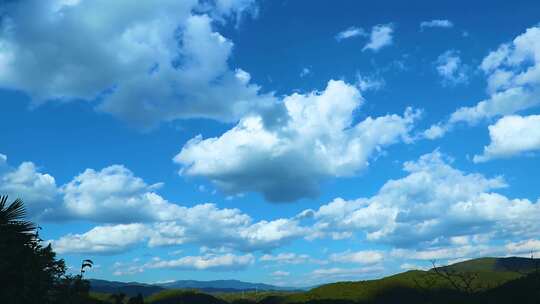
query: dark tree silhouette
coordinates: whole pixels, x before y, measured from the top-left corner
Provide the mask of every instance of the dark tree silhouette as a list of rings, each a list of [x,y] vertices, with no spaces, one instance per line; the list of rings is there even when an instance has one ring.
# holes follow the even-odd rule
[[[137,296],[133,297],[132,297],[128,300],[127,304],[144,304],[144,300],[142,295],[140,292]]]
[[[123,303],[126,296],[124,293],[119,293],[117,294],[113,294],[109,297],[114,301],[114,304],[121,304]]]
[[[65,276],[66,268],[64,260],[58,259],[50,244],[43,246],[38,233],[39,228],[32,222],[25,220],[26,213],[22,199],[17,199],[8,205],[8,196],[0,196],[0,303],[5,304],[33,304],[90,303],[88,299],[88,292],[89,288],[88,281],[82,280],[82,276]]]

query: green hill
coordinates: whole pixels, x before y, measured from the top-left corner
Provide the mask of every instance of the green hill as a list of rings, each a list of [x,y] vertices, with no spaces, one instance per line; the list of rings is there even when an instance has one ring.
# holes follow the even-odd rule
[[[145,299],[145,303],[158,304],[222,304],[226,304],[229,302],[217,298],[211,295],[191,290],[187,290],[171,289],[169,290],[165,290],[152,295]]]
[[[449,266],[443,267],[453,269],[457,271],[482,271],[505,272],[520,272],[525,273],[534,271],[538,267],[540,267],[540,259],[536,259],[517,257],[497,258],[487,257],[485,258],[481,258],[469,260],[453,264]]]
[[[519,299],[518,303],[540,303],[540,297],[537,293],[540,288],[539,272],[535,271],[540,263],[539,259],[515,258],[483,258],[466,261],[438,268],[438,270],[450,275],[462,287],[464,282],[470,283],[468,288],[458,288],[446,278],[440,275],[433,269],[427,271],[413,270],[386,277],[381,279],[350,282],[340,282],[322,285],[305,292],[282,292],[278,291],[264,292],[247,292],[225,293],[210,295],[198,291],[173,289],[161,291],[146,298],[144,303],[161,304],[177,303],[182,304],[194,303],[203,304],[287,304],[300,303],[323,304],[413,303],[510,303],[512,299]],[[538,302],[529,301],[530,296]]]
[[[352,282],[340,282],[323,285],[306,292],[293,294],[284,296],[279,299],[274,298],[272,302],[289,303],[322,302],[331,301],[372,302],[382,298],[391,298],[395,296],[396,300],[402,298],[415,299],[427,291],[450,294],[459,293],[449,281],[440,276],[436,275],[434,270],[425,271],[413,270],[376,280],[371,280]],[[483,291],[494,288],[508,282],[522,277],[525,273],[533,271],[540,260],[534,259],[512,257],[514,258],[484,258],[469,260],[440,268],[456,275],[466,274],[471,276],[471,289],[475,291]],[[458,277],[453,278],[458,281]]]

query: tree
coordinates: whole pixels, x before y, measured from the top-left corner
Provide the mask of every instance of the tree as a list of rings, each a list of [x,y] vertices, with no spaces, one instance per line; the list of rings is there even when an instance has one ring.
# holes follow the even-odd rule
[[[58,259],[50,244],[43,246],[38,234],[39,228],[32,222],[25,220],[26,213],[22,199],[17,199],[8,205],[8,196],[0,196],[0,302],[4,304],[29,304],[68,303],[72,304],[79,303],[87,303],[89,286],[88,281],[82,280],[82,276],[65,276],[66,268],[64,260]],[[84,261],[83,268],[87,267],[88,261]]]
[[[117,294],[113,294],[109,297],[114,301],[114,304],[121,304],[123,303],[126,296],[124,293],[119,293]]]
[[[128,301],[127,304],[144,304],[144,300],[142,295],[140,294],[142,293],[137,293],[139,294],[135,297],[131,297]]]

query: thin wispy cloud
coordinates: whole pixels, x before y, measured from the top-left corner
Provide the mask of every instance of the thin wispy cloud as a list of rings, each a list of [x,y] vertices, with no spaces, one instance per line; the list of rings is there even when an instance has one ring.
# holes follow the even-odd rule
[[[393,40],[394,26],[393,24],[380,24],[382,25],[377,25],[372,28],[370,35],[370,39],[368,43],[364,46],[363,51],[369,50],[374,52],[378,52],[382,48],[389,46],[393,44]]]
[[[360,36],[366,36],[368,35],[363,28],[355,27],[353,26],[343,31],[338,33],[335,37],[336,40],[339,41],[346,39],[348,39]]]
[[[420,23],[420,27],[422,31],[423,30],[426,28],[451,28],[455,25],[449,20],[443,19],[433,19],[435,20],[428,21],[424,21]]]

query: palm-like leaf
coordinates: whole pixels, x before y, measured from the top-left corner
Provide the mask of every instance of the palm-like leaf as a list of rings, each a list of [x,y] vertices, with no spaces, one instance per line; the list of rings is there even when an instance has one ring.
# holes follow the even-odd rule
[[[36,227],[33,223],[24,219],[26,215],[26,211],[22,199],[17,199],[7,206],[7,196],[0,196],[0,229],[5,231],[9,231],[15,233],[27,235],[31,235],[35,233]]]

